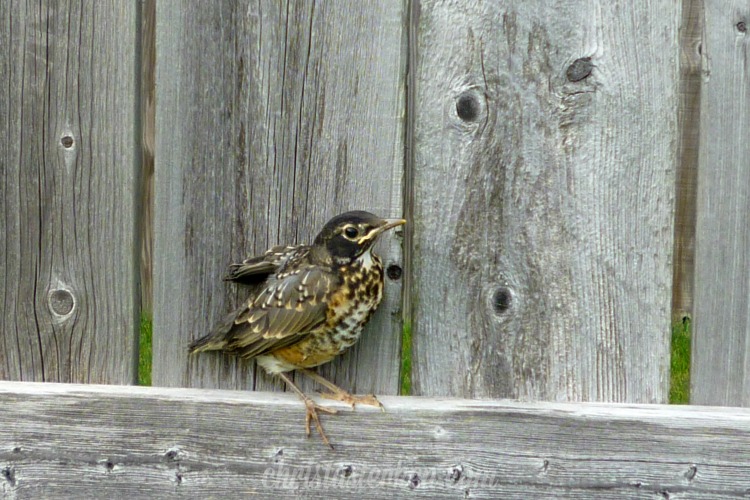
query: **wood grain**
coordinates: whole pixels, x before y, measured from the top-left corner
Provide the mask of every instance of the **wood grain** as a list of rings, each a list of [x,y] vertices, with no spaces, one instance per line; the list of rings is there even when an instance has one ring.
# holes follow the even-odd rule
[[[674,244],[672,298],[672,313],[673,321],[682,321],[686,317],[692,317],[693,309],[693,287],[694,283],[697,179],[701,123],[700,119],[701,107],[700,92],[702,75],[701,52],[701,40],[703,35],[704,11],[704,0],[683,0],[682,5],[682,17],[680,29],[680,98],[678,106],[679,151],[676,173],[675,206],[675,233]]]
[[[0,494],[5,498],[175,497],[224,498],[255,496],[282,498],[377,498],[398,497],[437,498],[726,498],[744,495],[750,485],[750,466],[742,457],[750,456],[750,410],[725,408],[543,403],[402,397],[383,397],[387,411],[341,408],[340,414],[322,420],[336,448],[332,452],[316,437],[304,438],[302,404],[291,394],[59,384],[5,383],[0,384],[0,426]]]
[[[136,204],[140,157],[137,151],[137,3],[112,1],[44,1],[37,2],[3,1],[0,7],[0,45],[4,48],[0,64],[0,236],[0,379],[129,383],[135,380],[138,296],[137,235],[138,218]]]
[[[746,219],[750,209],[750,75],[750,6],[744,1],[705,2],[704,62],[701,95],[701,135],[698,183],[698,212],[696,238],[695,317],[692,350],[691,401],[698,404],[750,405],[750,251],[750,225]]]
[[[415,394],[514,397],[546,400],[664,402],[668,395],[674,189],[677,139],[679,5],[675,3],[643,0],[625,3],[604,1],[544,2],[479,2],[468,4],[425,0],[413,20],[417,31],[415,163],[413,201],[414,236],[411,301],[414,310]]]
[[[142,0],[141,9],[140,51],[141,55],[140,76],[140,103],[142,171],[139,202],[142,208],[140,241],[141,245],[140,270],[141,298],[141,310],[150,317],[153,308],[153,250],[154,172],[155,134],[155,119],[156,105],[155,101],[156,35],[155,29],[156,17],[156,0]]]
[[[187,358],[187,342],[202,335],[248,293],[221,282],[228,263],[265,250],[273,244],[309,243],[328,218],[349,209],[365,209],[385,217],[402,214],[404,79],[407,58],[403,52],[404,6],[401,1],[377,2],[195,2],[163,1],[157,3],[157,102],[154,318],[154,385],[268,389],[281,385],[254,371],[254,366],[217,353]],[[401,321],[399,281],[387,281],[384,303],[353,350],[319,371],[350,391],[392,394],[398,390]],[[377,248],[386,266],[400,263],[400,240],[391,233]]]

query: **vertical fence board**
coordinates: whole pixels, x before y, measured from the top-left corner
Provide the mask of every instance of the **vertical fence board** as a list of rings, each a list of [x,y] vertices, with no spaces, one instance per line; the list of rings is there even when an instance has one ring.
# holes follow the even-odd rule
[[[750,406],[750,225],[747,220],[750,209],[750,31],[750,7],[745,0],[705,2],[704,62],[701,104],[701,140],[698,181],[698,211],[696,236],[695,313],[691,377],[691,402],[698,404]]]
[[[137,238],[135,197],[139,160],[136,135],[137,6],[136,2],[4,1],[0,7],[0,44],[3,48],[0,78],[0,254],[0,379],[111,383],[131,383],[135,380],[137,315]]]
[[[184,2],[157,1],[157,107],[154,294],[154,384],[266,389],[279,384],[254,371],[253,365],[214,352],[187,358],[188,342],[204,333],[249,292],[220,281],[230,261],[264,251],[272,244],[309,242],[329,217],[349,209],[366,209],[384,216],[400,216],[403,169],[404,46],[405,14],[402,1],[380,2]],[[322,373],[348,389],[360,392],[397,393],[400,339],[400,286],[389,279],[384,303],[356,346],[342,358],[320,369]],[[400,262],[400,242],[392,234],[378,247],[386,265]]]
[[[541,0],[525,2],[480,2],[470,5],[424,0],[415,19],[417,35],[414,225],[412,302],[414,310],[415,388],[418,394],[641,402],[665,402],[668,394],[670,310],[672,267],[674,177],[677,143],[678,62],[677,31],[679,5],[672,2],[579,1],[550,4]]]

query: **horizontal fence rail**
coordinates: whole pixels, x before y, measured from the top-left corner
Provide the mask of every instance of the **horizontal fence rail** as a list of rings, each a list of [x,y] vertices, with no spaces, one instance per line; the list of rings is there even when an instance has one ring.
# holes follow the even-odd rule
[[[339,404],[340,412],[323,420],[336,449],[331,451],[316,437],[304,438],[304,407],[293,395],[259,392],[0,382],[0,406],[14,410],[0,412],[3,435],[0,451],[0,492],[4,498],[84,497],[95,491],[96,496],[235,498],[260,495],[277,498],[385,497],[446,498],[671,498],[725,498],[745,495],[750,487],[750,448],[750,409],[651,405],[546,403],[405,397],[382,397],[387,412],[358,408],[355,412]]]

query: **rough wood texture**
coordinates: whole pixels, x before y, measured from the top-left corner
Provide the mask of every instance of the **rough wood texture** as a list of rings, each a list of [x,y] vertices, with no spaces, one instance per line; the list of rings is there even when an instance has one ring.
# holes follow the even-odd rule
[[[506,396],[548,400],[587,400],[637,402],[665,402],[668,396],[674,190],[677,138],[679,4],[672,2],[575,1],[551,4],[542,0],[525,2],[422,2],[417,17],[416,109],[414,195],[413,291],[416,395]]]
[[[524,403],[505,401],[439,400],[409,397],[383,397],[387,412],[343,409],[337,416],[324,417],[324,424],[337,449],[331,451],[316,438],[304,438],[302,405],[293,395],[231,391],[4,383],[0,385],[0,424],[4,431],[0,440],[0,493],[5,498],[161,498],[175,496],[197,498],[230,498],[253,496],[269,498],[378,498],[401,497],[436,498],[721,498],[746,495],[750,466],[743,458],[750,456],[750,409],[586,404]]]
[[[279,243],[309,242],[330,216],[349,209],[365,209],[386,217],[402,214],[404,83],[406,57],[403,51],[405,16],[403,1],[385,2],[256,2],[242,1],[201,2],[157,1],[157,97],[154,344],[154,384],[230,388],[268,388],[281,385],[253,372],[254,366],[217,353],[187,358],[187,342],[203,334],[248,293],[220,281],[229,263]],[[319,371],[340,385],[356,392],[397,393],[401,329],[399,282],[388,280],[384,302],[354,350]],[[400,262],[400,240],[391,234],[377,246],[386,266]]]
[[[153,308],[153,237],[154,181],[155,119],[156,105],[155,101],[156,35],[155,29],[156,15],[156,0],[143,0],[141,4],[141,58],[142,62],[140,70],[141,84],[140,110],[141,116],[142,166],[140,202],[142,208],[140,277],[141,283],[141,308],[146,314],[150,314]]]
[[[703,34],[703,0],[682,0],[682,19],[680,29],[680,98],[678,107],[679,153],[676,174],[675,209],[674,264],[672,291],[672,313],[673,321],[682,321],[684,317],[692,317],[693,305],[694,264],[698,158],[700,138],[700,95],[701,73],[701,38]]]
[[[135,380],[138,295],[136,194],[139,162],[136,116],[137,106],[137,3],[115,1],[42,1],[38,2],[0,1],[0,88],[0,275],[0,378],[7,379],[112,383],[130,383]]]
[[[750,6],[745,0],[705,2],[704,60],[701,105],[701,138],[698,186],[698,213],[696,237],[695,300],[695,318],[692,350],[691,401],[699,404],[750,405],[750,225],[747,220],[750,209],[750,31]]]

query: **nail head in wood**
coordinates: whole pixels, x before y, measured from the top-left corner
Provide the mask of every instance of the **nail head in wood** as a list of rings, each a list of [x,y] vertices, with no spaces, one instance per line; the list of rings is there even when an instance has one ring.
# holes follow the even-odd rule
[[[2,469],[2,476],[11,486],[15,486],[15,472],[13,468],[9,466],[8,466]]]
[[[689,468],[685,475],[686,479],[690,481],[694,479],[697,474],[697,466],[694,464],[689,467]]]
[[[457,482],[461,479],[463,472],[463,466],[461,465],[457,465],[452,468],[451,476],[451,480],[455,483]]]
[[[414,489],[418,487],[420,485],[421,481],[419,475],[415,473],[410,478],[409,483],[409,487],[410,489]]]
[[[572,82],[578,82],[590,76],[593,68],[593,64],[590,57],[576,59],[568,68],[566,74],[567,79]]]

